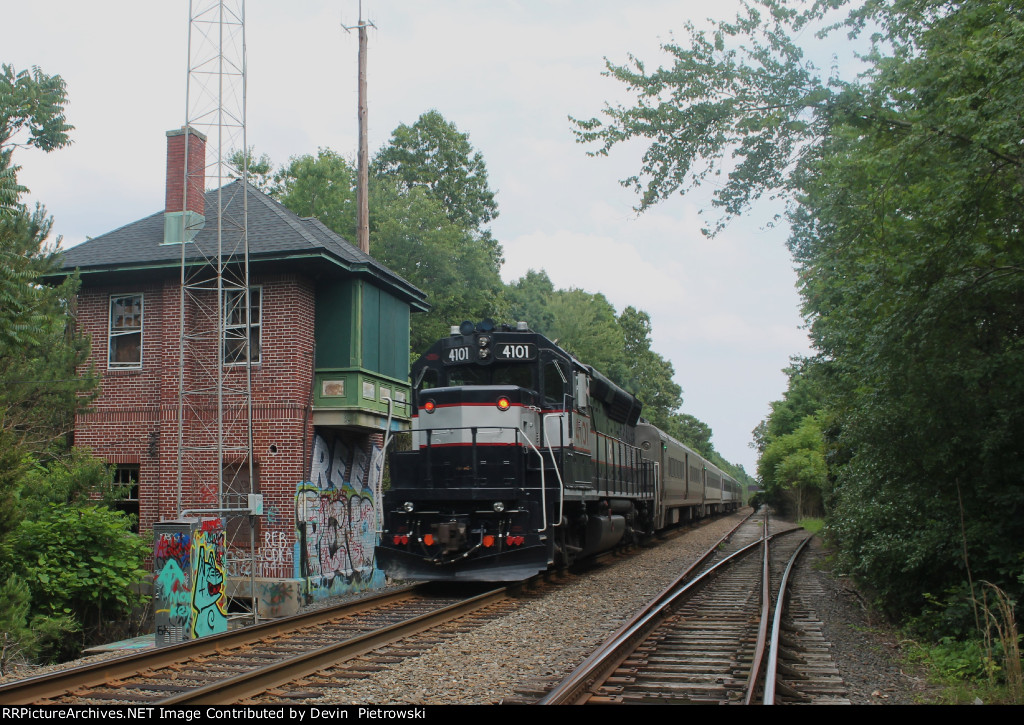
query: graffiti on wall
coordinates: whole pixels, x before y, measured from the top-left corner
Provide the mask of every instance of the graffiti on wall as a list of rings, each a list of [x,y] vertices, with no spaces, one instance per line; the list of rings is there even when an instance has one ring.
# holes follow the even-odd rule
[[[384,574],[375,566],[374,551],[377,541],[376,509],[374,503],[374,484],[379,478],[382,457],[379,448],[374,447],[369,457],[359,444],[359,438],[318,431],[315,436],[309,481],[299,484],[296,496],[296,577],[304,580],[308,597],[317,598],[384,586]]]
[[[226,539],[224,528],[221,519],[215,519],[204,523],[195,535],[194,548],[195,577],[191,600],[192,626],[192,637],[201,637],[227,631],[227,596],[225,586],[224,556]]]

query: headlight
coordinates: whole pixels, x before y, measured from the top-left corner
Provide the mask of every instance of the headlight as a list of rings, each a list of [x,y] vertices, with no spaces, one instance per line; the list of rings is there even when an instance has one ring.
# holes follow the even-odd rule
[[[436,402],[432,400],[428,400],[423,403],[422,408],[426,413],[431,414],[435,411],[436,407]]]
[[[408,501],[403,504],[403,510],[407,513],[412,513],[415,509],[413,502]]]
[[[499,410],[503,411],[507,411],[511,407],[511,403],[508,397],[503,396],[498,398],[496,404]]]
[[[503,502],[498,501],[493,504],[493,510],[497,513],[502,513],[505,509]]]

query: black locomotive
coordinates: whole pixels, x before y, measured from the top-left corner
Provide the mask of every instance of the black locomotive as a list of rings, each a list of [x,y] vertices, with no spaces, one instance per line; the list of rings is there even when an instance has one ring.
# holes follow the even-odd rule
[[[410,444],[390,453],[390,486],[383,496],[383,531],[377,555],[379,565],[398,579],[512,581],[616,547],[636,543],[673,522],[739,506],[739,486],[735,481],[682,444],[640,419],[641,401],[524,324],[496,326],[488,320],[476,325],[467,322],[431,347],[413,366],[414,412]]]

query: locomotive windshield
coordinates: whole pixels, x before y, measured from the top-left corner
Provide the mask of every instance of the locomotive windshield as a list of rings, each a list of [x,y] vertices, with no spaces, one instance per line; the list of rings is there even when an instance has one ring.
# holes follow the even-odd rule
[[[487,366],[468,365],[447,369],[447,385],[452,386],[477,385],[512,385],[533,390],[538,387],[534,378],[534,365],[530,364],[513,363],[511,364],[494,364]]]

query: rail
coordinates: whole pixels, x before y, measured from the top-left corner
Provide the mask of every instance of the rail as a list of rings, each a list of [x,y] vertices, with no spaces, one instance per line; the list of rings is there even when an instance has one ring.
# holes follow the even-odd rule
[[[538,704],[582,704],[589,701],[598,702],[622,701],[622,695],[608,696],[608,689],[621,691],[620,681],[624,677],[631,680],[632,675],[616,674],[616,685],[604,684],[655,630],[699,589],[706,586],[718,572],[760,551],[760,561],[755,564],[754,571],[758,572],[752,583],[759,581],[760,601],[755,600],[754,616],[760,611],[757,642],[750,657],[751,665],[742,693],[736,692],[745,703],[750,703],[761,681],[772,602],[769,582],[770,542],[800,528],[789,529],[768,535],[767,519],[756,540],[744,545],[694,577],[694,572],[718,553],[719,546],[731,536],[732,532],[703,555],[700,561],[693,565],[606,641],[564,680],[540,700]],[[737,586],[734,580],[726,580],[726,591]],[[659,702],[655,695],[643,695],[656,699],[631,701]],[[737,639],[736,644],[742,649],[743,639]],[[694,622],[704,622],[699,616]],[[636,692],[629,697],[641,697]],[[729,617],[736,620],[734,611]]]
[[[640,610],[634,617],[613,634],[566,678],[537,702],[542,705],[581,704],[589,697],[588,691],[594,683],[616,668],[626,657],[628,652],[660,621],[662,615],[682,596],[728,563],[745,554],[761,543],[755,542],[738,550],[696,577],[693,575],[717,554],[720,546],[730,539],[742,525],[751,518],[752,514],[746,517],[709,549],[660,593]]]
[[[807,536],[792,555],[787,565],[780,582],[772,626],[770,646],[766,672],[762,704],[770,705],[775,704],[775,695],[777,676],[780,637],[782,626],[782,617],[784,613],[789,577],[796,562],[813,536]]]

